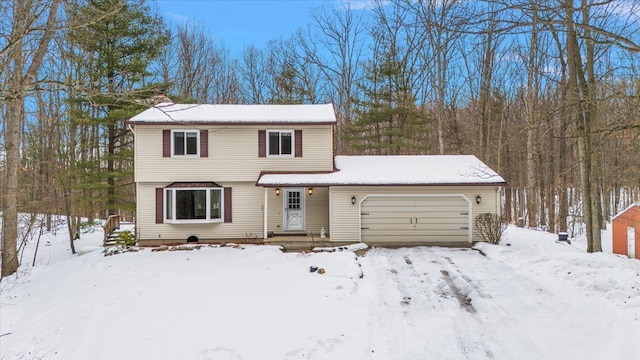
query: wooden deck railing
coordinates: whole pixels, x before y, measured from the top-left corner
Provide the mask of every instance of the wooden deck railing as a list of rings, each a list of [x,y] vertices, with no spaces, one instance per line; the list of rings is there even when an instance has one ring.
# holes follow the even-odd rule
[[[107,219],[107,220],[104,226],[104,238],[103,242],[106,243],[108,239],[109,235],[110,235],[116,230],[120,228],[120,215],[110,215]]]

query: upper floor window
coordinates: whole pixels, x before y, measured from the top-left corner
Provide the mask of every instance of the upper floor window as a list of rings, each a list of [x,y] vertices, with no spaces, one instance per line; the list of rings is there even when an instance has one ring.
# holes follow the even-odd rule
[[[267,146],[269,156],[293,156],[294,131],[290,130],[269,130],[267,136],[268,143]]]
[[[295,157],[302,157],[303,146],[302,141],[303,141],[302,130],[298,129],[299,130],[258,130],[258,158],[273,157],[280,157],[284,158]]]
[[[173,130],[165,129],[162,132],[162,157],[208,157],[208,130],[178,129]]]
[[[195,130],[172,130],[172,156],[198,156],[199,147],[199,131]]]

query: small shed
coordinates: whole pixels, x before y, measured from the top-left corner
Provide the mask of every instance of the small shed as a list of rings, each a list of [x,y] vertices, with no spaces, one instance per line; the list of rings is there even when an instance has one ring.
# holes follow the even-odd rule
[[[613,232],[612,236],[613,240],[613,253],[617,254],[626,255],[630,258],[640,259],[640,204],[637,203],[630,206],[616,215],[612,219],[612,226]]]

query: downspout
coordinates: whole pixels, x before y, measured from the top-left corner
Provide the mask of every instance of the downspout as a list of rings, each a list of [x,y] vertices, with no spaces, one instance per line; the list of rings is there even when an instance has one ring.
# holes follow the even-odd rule
[[[498,186],[496,194],[496,213],[500,218],[501,216],[501,194],[501,188],[502,187]]]
[[[469,243],[473,243],[473,230],[474,232],[473,225],[473,218],[475,217],[475,213],[473,211],[473,206],[471,201],[467,197],[463,195],[463,199],[467,202],[468,212],[468,241]]]
[[[138,181],[136,181],[137,175],[135,172],[135,154],[138,154],[135,150],[136,141],[136,134],[132,125],[127,122],[127,126],[128,130],[132,132],[134,136],[134,178],[136,197],[136,210],[134,218],[135,237],[138,242],[140,239],[139,229],[140,229],[138,222],[137,214],[138,208],[138,204],[140,204],[140,200],[139,196],[140,192],[139,185],[140,185]],[[164,206],[163,204],[163,212],[164,210]]]
[[[136,135],[134,130],[131,124],[129,123],[127,123],[127,127],[134,135],[134,136]]]
[[[331,241],[332,236],[331,236],[333,228],[332,225],[333,212],[332,205],[332,188],[330,185],[328,189],[329,203],[329,222],[328,226],[329,226],[327,235]]]

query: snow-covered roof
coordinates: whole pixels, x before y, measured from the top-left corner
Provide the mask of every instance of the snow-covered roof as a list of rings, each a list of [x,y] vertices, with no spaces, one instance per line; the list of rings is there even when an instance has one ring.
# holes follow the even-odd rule
[[[351,185],[495,185],[506,184],[505,180],[494,171],[476,157],[472,155],[392,155],[388,156],[335,156],[335,163],[336,171],[328,173],[265,173],[257,181],[257,186],[328,186]]]
[[[293,123],[332,124],[336,122],[333,104],[301,105],[250,105],[184,104],[162,103],[154,107],[148,109],[130,119],[130,123],[136,124],[181,123],[179,122],[194,123],[237,124],[284,123]]]
[[[614,216],[611,219],[611,221],[621,216],[631,209],[635,207],[640,207],[640,203],[633,203],[623,210],[619,212]]]

